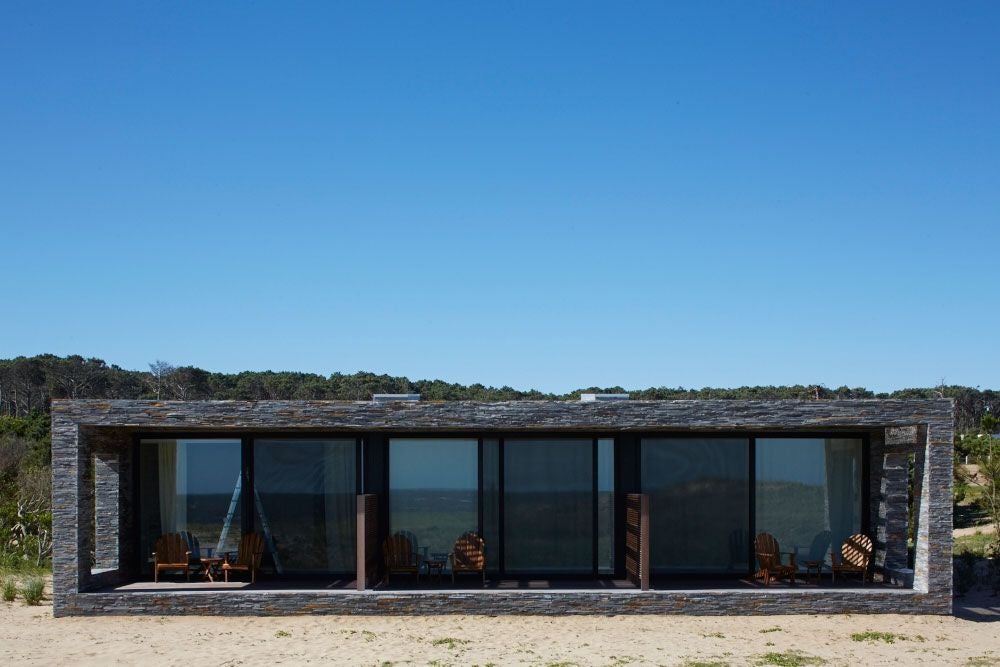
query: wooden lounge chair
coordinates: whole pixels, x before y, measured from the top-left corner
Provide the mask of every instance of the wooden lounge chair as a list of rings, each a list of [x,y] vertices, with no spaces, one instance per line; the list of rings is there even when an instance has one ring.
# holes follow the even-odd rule
[[[755,553],[760,568],[755,574],[755,578],[762,578],[766,587],[773,579],[786,578],[794,585],[797,568],[795,552],[780,552],[778,541],[771,535],[767,533],[759,533],[755,539]],[[789,557],[787,565],[781,562],[782,553]]]
[[[262,555],[264,551],[264,538],[260,533],[252,532],[243,535],[240,541],[235,561],[231,563],[228,558],[223,562],[222,567],[225,582],[229,582],[229,575],[230,571],[248,572],[250,577],[250,583],[255,583],[255,575],[260,566]]]
[[[412,541],[402,533],[398,532],[388,537],[383,543],[382,548],[385,570],[385,579],[387,583],[392,573],[405,573],[414,574],[419,582],[420,572],[420,562],[419,557],[414,551]]]
[[[154,582],[158,582],[158,576],[161,571],[184,571],[187,581],[190,581],[190,559],[191,553],[185,540],[179,533],[169,533],[159,537],[155,544],[152,556],[154,564]]]
[[[868,569],[871,562],[873,551],[873,544],[871,539],[863,534],[854,534],[847,538],[842,545],[840,554],[833,553],[832,579],[835,583],[838,574],[860,574],[863,586],[866,582]]]
[[[484,585],[486,581],[486,568],[485,541],[478,534],[471,532],[467,532],[458,538],[454,544],[453,551],[449,556],[452,573],[452,581],[454,585],[456,573],[463,572],[481,573]]]

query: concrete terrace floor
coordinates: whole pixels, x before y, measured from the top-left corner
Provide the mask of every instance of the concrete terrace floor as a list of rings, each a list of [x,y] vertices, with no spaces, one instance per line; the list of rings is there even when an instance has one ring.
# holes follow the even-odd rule
[[[629,581],[621,579],[519,578],[489,579],[484,586],[477,578],[462,576],[453,585],[449,574],[438,579],[422,576],[419,581],[412,577],[400,575],[374,586],[372,590],[383,592],[488,591],[608,591],[635,592],[639,589]],[[216,582],[195,581],[187,582],[181,579],[171,579],[158,582],[142,581],[101,589],[101,592],[189,592],[230,590],[235,591],[308,591],[350,592],[356,590],[356,581],[352,579],[298,578],[277,579],[265,577],[252,584],[246,581]],[[652,590],[664,591],[785,590],[835,590],[856,589],[861,590],[888,589],[903,590],[896,586],[870,582],[864,585],[856,578],[834,584],[827,576],[818,581],[800,580],[794,586],[785,581],[773,582],[766,588],[761,581],[748,578],[665,577],[653,579]]]

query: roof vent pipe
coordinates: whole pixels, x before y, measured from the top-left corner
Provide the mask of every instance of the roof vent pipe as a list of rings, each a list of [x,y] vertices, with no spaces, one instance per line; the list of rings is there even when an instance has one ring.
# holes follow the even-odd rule
[[[582,393],[580,397],[581,402],[623,401],[629,400],[630,395],[626,393]]]
[[[372,402],[376,404],[394,402],[415,402],[420,401],[421,395],[418,393],[402,393],[400,394],[373,394]]]

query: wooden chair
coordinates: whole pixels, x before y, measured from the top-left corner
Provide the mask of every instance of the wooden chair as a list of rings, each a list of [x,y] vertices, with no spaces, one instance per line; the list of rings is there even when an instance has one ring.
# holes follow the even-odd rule
[[[154,582],[158,582],[159,571],[184,571],[187,581],[190,581],[190,559],[191,553],[183,537],[178,533],[169,533],[159,537],[154,546],[155,550],[152,555],[154,564]]]
[[[452,573],[452,581],[454,585],[456,573],[463,572],[481,573],[484,586],[486,582],[486,566],[485,543],[482,537],[472,532],[467,532],[458,538],[454,544],[453,551],[449,556]]]
[[[385,539],[382,548],[385,570],[385,579],[387,583],[392,573],[405,573],[414,574],[419,582],[420,572],[420,562],[419,557],[414,551],[412,541],[404,534],[398,532]]]
[[[755,539],[755,553],[760,569],[754,574],[755,578],[762,578],[766,587],[773,579],[786,578],[794,585],[797,568],[795,552],[781,552],[777,540],[771,535],[767,533],[759,533]],[[789,557],[787,565],[781,562],[781,557],[783,553]]]
[[[230,571],[248,572],[250,577],[250,583],[255,583],[255,575],[260,566],[262,555],[264,551],[264,538],[260,533],[252,532],[243,535],[240,541],[235,562],[230,563],[228,557],[222,565],[225,583],[229,581],[229,575]]]
[[[836,582],[837,574],[860,574],[863,586],[866,582],[868,569],[873,555],[873,544],[871,539],[863,534],[853,534],[842,543],[840,555],[833,553],[832,580]]]

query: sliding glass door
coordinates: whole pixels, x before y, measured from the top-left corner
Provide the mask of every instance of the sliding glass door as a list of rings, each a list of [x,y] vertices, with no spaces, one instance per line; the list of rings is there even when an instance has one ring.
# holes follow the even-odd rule
[[[749,551],[749,460],[750,442],[748,438],[652,438],[642,440],[641,466],[643,491],[650,495],[651,515],[651,565],[655,570],[668,572],[746,572]]]
[[[261,439],[254,442],[253,451],[255,526],[265,536],[276,573],[309,572],[353,573],[356,566],[355,542],[357,476],[356,439],[303,440],[279,439]]]
[[[452,549],[457,538],[466,532],[479,532],[478,491],[478,439],[455,439],[391,438],[389,445],[389,483],[390,533],[402,532],[410,538],[416,552],[423,558],[437,558],[443,560]],[[487,552],[495,546],[488,543]]]
[[[589,574],[593,571],[595,547],[594,444],[592,439],[562,440],[505,440],[503,447],[504,570],[508,573],[546,573]]]
[[[862,443],[861,439],[815,438],[762,438],[756,440],[756,531],[772,533],[784,551],[795,551],[803,558],[829,561],[830,550],[839,551],[840,546],[849,535],[862,531]]]
[[[145,439],[140,444],[140,486],[142,497],[140,508],[140,546],[142,554],[150,554],[158,537],[168,533],[182,533],[197,557],[236,550],[241,534],[241,506],[239,501],[241,481],[241,439]]]

